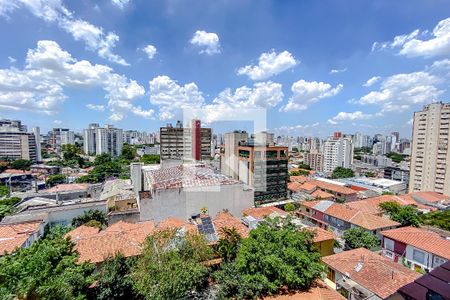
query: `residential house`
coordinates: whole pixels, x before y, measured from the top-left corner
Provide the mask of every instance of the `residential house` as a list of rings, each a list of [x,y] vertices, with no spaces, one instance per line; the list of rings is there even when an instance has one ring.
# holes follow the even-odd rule
[[[347,299],[333,289],[328,286],[321,280],[316,280],[310,287],[308,290],[300,290],[277,295],[264,297],[263,299],[268,300],[343,300]]]
[[[403,227],[381,232],[383,238],[382,242],[383,252],[384,255],[392,260],[403,262],[408,265],[413,269],[421,269],[427,271],[431,270],[441,265],[450,259],[450,240],[444,239],[436,233],[421,228],[409,227]]]
[[[449,261],[434,269],[430,272],[422,276],[410,283],[400,288],[397,292],[405,299],[417,300],[440,299],[450,299],[450,261]]]
[[[0,256],[14,252],[16,249],[28,247],[35,241],[39,239],[44,233],[44,229],[45,225],[42,221],[33,221],[29,222],[15,223],[10,224],[0,225]]]
[[[364,248],[359,248],[328,256],[322,258],[323,263],[328,267],[327,284],[343,294],[347,299],[358,300],[367,299],[376,300],[389,298],[394,299],[398,289],[406,284],[411,283],[421,275],[409,269],[384,257]]]
[[[349,207],[343,204],[339,204],[332,201],[323,200],[321,201],[309,201],[301,203],[299,211],[297,212],[300,217],[316,226],[331,230],[339,236],[343,234],[345,230],[357,227],[365,229],[376,236],[381,239],[380,231],[395,228],[401,225],[397,222],[355,209]]]

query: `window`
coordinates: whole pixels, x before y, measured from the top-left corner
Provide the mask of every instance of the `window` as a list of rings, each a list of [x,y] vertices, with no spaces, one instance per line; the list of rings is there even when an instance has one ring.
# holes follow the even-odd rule
[[[384,238],[384,245],[385,249],[392,251],[394,251],[394,241],[387,238]]]
[[[384,253],[386,257],[391,258],[392,259],[394,255],[393,254],[393,253],[389,251],[385,251]]]
[[[436,256],[434,258],[434,267],[437,267],[445,263],[446,261],[446,260],[440,257]]]
[[[414,249],[413,250],[413,258],[415,261],[420,263],[423,264],[425,263],[425,253],[421,251]]]

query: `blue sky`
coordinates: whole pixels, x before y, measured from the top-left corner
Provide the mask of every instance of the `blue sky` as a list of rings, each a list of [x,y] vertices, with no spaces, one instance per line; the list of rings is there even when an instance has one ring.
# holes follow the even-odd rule
[[[45,130],[60,126],[80,130],[92,122],[111,123],[121,128],[155,131],[163,124],[181,118],[182,109],[204,108],[213,127],[224,130],[217,118],[243,109],[260,108],[267,109],[267,128],[280,134],[328,136],[333,131],[377,133],[400,131],[403,136],[410,137],[412,113],[431,101],[449,101],[450,63],[450,3],[446,1],[390,1],[274,1],[252,0],[186,1],[182,0],[154,1],[135,0],[73,1],[45,0],[0,0],[0,117],[22,119],[29,127],[39,125]]]

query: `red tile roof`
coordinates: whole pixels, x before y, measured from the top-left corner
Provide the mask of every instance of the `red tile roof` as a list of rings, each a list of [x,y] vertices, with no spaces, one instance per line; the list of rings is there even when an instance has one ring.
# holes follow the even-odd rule
[[[170,217],[166,219],[165,219],[159,223],[158,224],[157,229],[159,230],[174,229],[179,229],[184,227],[187,231],[194,233],[192,232],[197,232],[197,227],[194,225],[190,223],[184,221],[175,217]]]
[[[16,248],[20,248],[27,240],[30,236],[38,231],[42,223],[41,221],[35,221],[31,222],[27,222],[7,225],[0,225],[0,256],[6,253],[12,253]]]
[[[218,213],[216,217],[212,220],[215,227],[216,232],[218,233],[219,239],[223,237],[223,234],[221,228],[235,228],[240,235],[245,238],[249,236],[250,229],[243,224],[241,222],[238,218],[234,217],[231,213],[223,211],[223,212]]]
[[[308,290],[304,291],[297,291],[279,295],[271,296],[262,298],[268,300],[343,300],[347,299],[336,291],[327,286],[323,281],[317,280]]]
[[[289,190],[293,192],[298,192],[302,190],[301,188],[302,184],[298,182],[289,182],[287,187],[288,187]]]
[[[401,287],[413,281],[421,275],[407,268],[402,265],[381,256],[364,248],[359,248],[324,257],[321,259],[328,267],[342,274],[344,274],[352,280],[375,294],[382,299],[386,298],[395,293]]]
[[[414,227],[403,227],[400,228],[383,231],[382,230],[381,234],[388,238],[407,244],[444,258],[450,261],[450,241],[440,237],[437,233],[423,229]]]
[[[247,216],[251,216],[255,218],[256,219],[263,219],[269,216],[286,216],[289,214],[288,213],[276,207],[258,207],[256,208],[248,208],[244,210],[243,211],[243,215]]]
[[[306,176],[300,175],[298,176],[290,176],[289,178],[291,182],[295,182],[302,183],[309,181],[309,178]]]
[[[311,230],[316,233],[315,234],[313,241],[316,243],[317,243],[330,240],[334,240],[336,237],[337,236],[333,233],[329,231],[319,227],[307,227],[307,230]]]
[[[72,239],[72,240],[76,240],[87,237],[93,235],[97,234],[100,230],[99,228],[90,226],[82,225],[78,227],[70,231],[71,232],[66,233],[65,237],[68,237]]]
[[[304,183],[298,188],[306,192],[313,192],[317,187],[318,186],[310,182],[306,182]]]
[[[51,188],[43,190],[46,192],[57,192],[68,191],[85,190],[88,188],[89,184],[79,184],[73,183],[75,184],[59,184]]]
[[[419,191],[421,192],[416,192],[409,194],[412,196],[418,196],[426,201],[430,202],[434,202],[449,201],[450,199],[450,197],[446,195],[432,191]]]
[[[409,199],[394,195],[383,195],[378,197],[368,198],[363,200],[353,201],[345,204],[350,207],[367,213],[376,214],[380,214],[382,213],[378,205],[385,202],[395,202],[402,206],[409,205],[414,205],[417,203],[414,201]]]
[[[330,183],[319,180],[313,180],[308,182],[311,184],[313,184],[318,187],[322,189],[331,191],[333,192],[342,194],[347,195],[352,195],[357,193],[356,191],[346,187],[335,184]]]
[[[317,190],[310,194],[316,199],[334,199],[334,195],[321,190]]]

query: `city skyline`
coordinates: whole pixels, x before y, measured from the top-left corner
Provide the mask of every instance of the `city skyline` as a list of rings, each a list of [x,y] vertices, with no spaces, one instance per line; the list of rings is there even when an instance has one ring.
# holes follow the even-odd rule
[[[70,128],[80,133],[90,123],[113,124],[119,128],[156,132],[159,127],[182,118],[181,110],[201,107],[207,111],[227,114],[230,110],[244,108],[267,108],[267,129],[278,134],[328,136],[334,131],[376,133],[399,131],[402,136],[410,138],[412,114],[433,101],[448,102],[450,19],[445,13],[446,2],[419,2],[413,7],[408,6],[406,1],[393,3],[383,1],[375,3],[348,2],[345,7],[330,0],[326,5],[245,1],[210,3],[201,1],[196,3],[176,2],[103,1],[97,4],[88,1],[79,3],[37,1],[33,5],[26,1],[11,1],[0,3],[0,35],[3,40],[12,40],[16,36],[24,37],[15,43],[5,43],[0,50],[0,118],[21,119],[28,127],[40,126],[44,133],[54,127]],[[218,131],[227,125],[215,124],[213,112],[208,120],[201,120]],[[405,8],[406,14],[391,14]],[[226,21],[233,18],[233,25]]]

